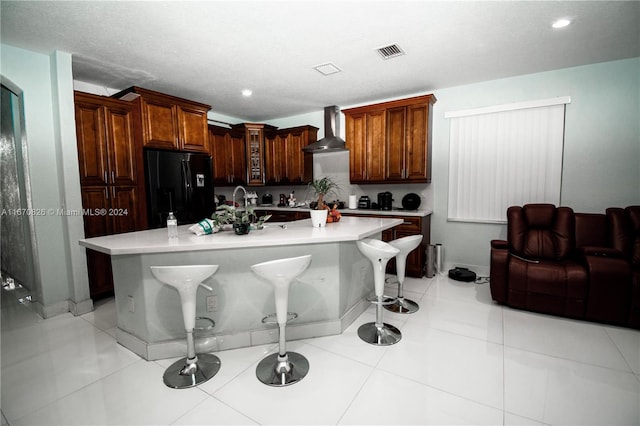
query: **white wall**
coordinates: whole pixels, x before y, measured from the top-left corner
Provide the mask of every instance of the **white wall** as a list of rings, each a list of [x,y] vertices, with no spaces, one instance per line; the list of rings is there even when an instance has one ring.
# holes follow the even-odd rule
[[[483,274],[488,273],[490,253],[489,244],[491,239],[506,237],[506,226],[500,225],[447,222],[449,142],[449,123],[444,117],[444,112],[529,100],[541,99],[567,95],[572,97],[572,104],[567,104],[561,203],[581,212],[603,212],[607,207],[640,204],[640,58],[629,59],[509,78],[456,87],[439,89],[432,92],[438,100],[434,107],[433,128],[433,168],[432,183],[423,185],[371,185],[347,186],[347,191],[374,196],[378,191],[388,190],[392,192],[398,205],[405,192],[421,193],[424,207],[433,208],[431,241],[444,244],[446,268],[455,265],[466,265]],[[348,157],[343,154],[322,154],[314,160],[314,175],[328,171],[348,181]],[[323,128],[323,111],[275,120],[269,123],[281,127],[308,123]],[[403,97],[415,96],[424,93],[415,93]],[[369,103],[388,100],[380,99]]]
[[[47,211],[45,215],[35,217],[37,283],[33,290],[34,306],[45,318],[71,310],[75,313],[88,312],[92,307],[86,275],[86,263],[83,250],[77,244],[77,236],[83,236],[82,221],[54,213],[58,208],[81,209],[79,202],[78,171],[73,102],[72,94],[71,55],[56,51],[50,56],[40,54],[6,45],[1,45],[1,74],[23,90],[23,99],[33,208]]]

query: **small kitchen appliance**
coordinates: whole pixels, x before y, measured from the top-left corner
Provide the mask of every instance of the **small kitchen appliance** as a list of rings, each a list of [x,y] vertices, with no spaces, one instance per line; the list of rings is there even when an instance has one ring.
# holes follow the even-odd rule
[[[358,208],[361,209],[370,209],[371,207],[371,202],[369,197],[365,195],[359,198],[358,204]]]
[[[262,196],[262,200],[261,201],[262,205],[272,205],[273,201],[273,196],[268,192]]]
[[[388,211],[392,210],[392,206],[393,198],[391,193],[387,191],[388,192],[382,192],[377,194],[378,202],[378,209]]]
[[[415,210],[420,206],[421,200],[419,195],[414,193],[408,193],[403,197],[402,201],[402,205],[405,210]]]

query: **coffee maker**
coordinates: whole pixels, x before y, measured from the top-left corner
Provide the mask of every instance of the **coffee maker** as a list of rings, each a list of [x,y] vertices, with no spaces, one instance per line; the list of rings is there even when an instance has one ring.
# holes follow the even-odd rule
[[[378,201],[378,208],[381,210],[388,211],[392,210],[392,204],[393,200],[392,195],[389,191],[385,192],[378,193],[377,197]]]

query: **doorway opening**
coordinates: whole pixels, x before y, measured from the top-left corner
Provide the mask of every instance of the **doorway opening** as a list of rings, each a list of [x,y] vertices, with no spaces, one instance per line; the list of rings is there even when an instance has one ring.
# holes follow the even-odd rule
[[[1,83],[0,108],[0,238],[1,242],[0,253],[1,262],[0,269],[2,281],[3,294],[10,291],[20,303],[28,303],[37,288],[36,257],[35,252],[36,242],[34,230],[34,211],[32,204],[29,177],[27,140],[25,132],[22,91],[2,76]]]

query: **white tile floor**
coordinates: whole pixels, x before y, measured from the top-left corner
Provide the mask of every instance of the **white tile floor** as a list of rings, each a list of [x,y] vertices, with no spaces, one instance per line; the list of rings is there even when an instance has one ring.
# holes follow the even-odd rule
[[[359,325],[374,319],[374,309],[369,309],[342,335],[291,342],[289,347],[310,359],[310,374],[298,384],[285,388],[270,388],[258,382],[254,375],[257,362],[276,347],[271,345],[219,352],[223,368],[211,381],[189,390],[171,390],[162,383],[162,372],[173,360],[145,361],[114,342],[115,310],[113,299],[98,303],[94,312],[76,318],[68,314],[43,321],[2,291],[2,425],[196,425],[263,424],[345,424],[632,425],[640,425],[640,331],[569,320],[504,308],[491,302],[488,285],[461,283],[440,277],[432,279],[407,279],[405,296],[420,303],[420,311],[412,315],[385,314],[386,320],[402,329],[403,339],[391,347],[377,347],[361,342],[355,333]]]

